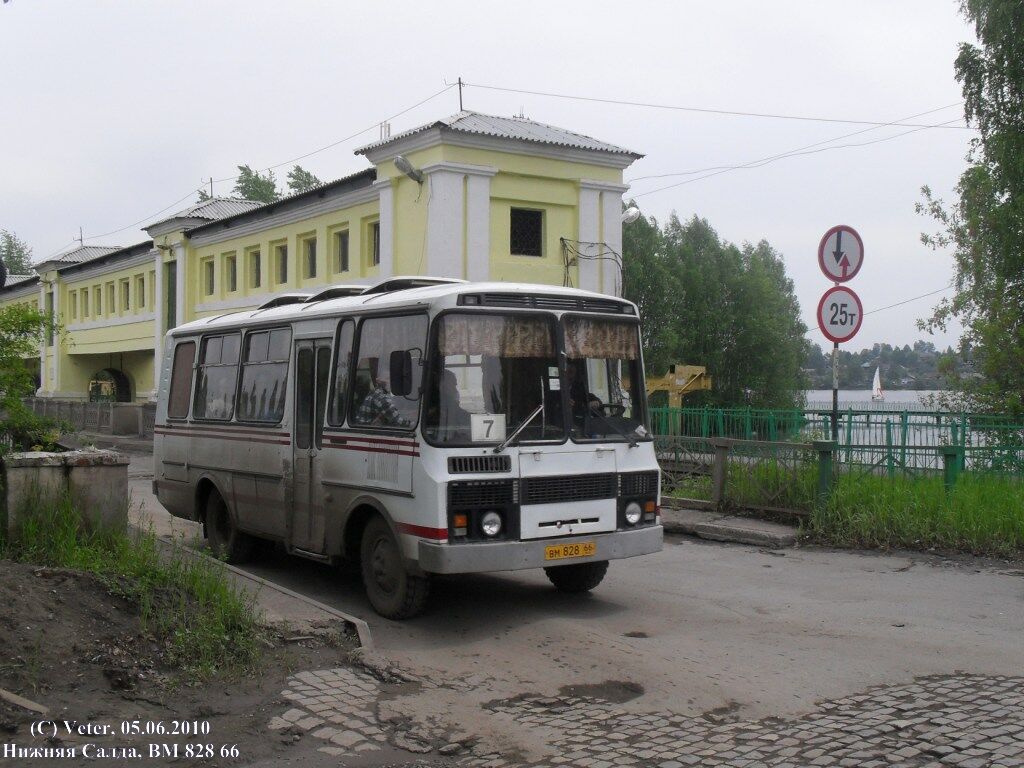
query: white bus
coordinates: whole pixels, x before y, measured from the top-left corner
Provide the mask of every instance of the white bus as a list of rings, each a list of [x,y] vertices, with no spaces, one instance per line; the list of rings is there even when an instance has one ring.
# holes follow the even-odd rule
[[[212,551],[229,562],[244,561],[257,538],[279,542],[289,553],[323,562],[359,562],[369,602],[385,618],[407,618],[423,610],[431,575],[543,568],[557,589],[570,592],[587,592],[601,582],[611,560],[656,552],[662,548],[658,466],[649,434],[637,311],[629,301],[579,290],[527,284],[478,283],[432,278],[397,278],[372,286],[335,286],[314,294],[282,294],[256,309],[192,321],[167,333],[159,387],[154,450],[155,493],[172,515],[201,522]]]

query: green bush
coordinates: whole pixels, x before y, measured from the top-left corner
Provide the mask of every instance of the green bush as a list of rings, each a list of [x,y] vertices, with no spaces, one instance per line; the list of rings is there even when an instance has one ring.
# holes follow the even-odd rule
[[[84,571],[95,575],[110,591],[138,607],[142,632],[163,643],[167,661],[203,678],[218,673],[243,673],[256,667],[260,656],[260,628],[252,597],[233,587],[222,568],[183,549],[163,544],[148,531],[131,534],[110,530],[89,530],[81,524],[81,517],[68,497],[49,502],[36,493],[27,498],[17,511],[14,529],[0,548],[0,556],[17,561]]]

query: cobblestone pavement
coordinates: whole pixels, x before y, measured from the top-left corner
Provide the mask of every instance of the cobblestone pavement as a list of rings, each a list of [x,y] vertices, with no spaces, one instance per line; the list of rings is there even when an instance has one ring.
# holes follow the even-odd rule
[[[449,723],[443,710],[416,717],[388,705],[398,697],[419,697],[418,711],[427,712],[431,701],[442,702],[441,692],[468,693],[472,687],[468,682],[439,684],[400,673],[341,668],[293,675],[283,696],[295,706],[270,723],[270,729],[303,731],[324,742],[319,750],[338,757],[340,766],[349,758],[365,758],[387,745],[425,756],[447,756],[455,766],[497,768],[520,766],[578,766],[585,768],[679,768],[683,766],[857,766],[861,768],[928,766],[971,768],[1024,766],[1024,678],[961,674],[920,678],[908,684],[875,687],[845,698],[819,703],[814,712],[798,718],[743,720],[727,709],[693,717],[664,712],[643,713],[585,695],[554,697],[527,695],[481,704],[481,716],[494,718],[493,730],[532,732],[542,745],[543,756],[495,748],[488,739],[466,731],[464,723]]]

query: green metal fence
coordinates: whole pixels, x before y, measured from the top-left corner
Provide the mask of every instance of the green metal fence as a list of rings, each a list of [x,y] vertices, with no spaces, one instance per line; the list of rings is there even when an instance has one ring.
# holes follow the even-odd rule
[[[839,414],[836,464],[887,475],[927,472],[936,473],[946,472],[942,450],[955,449],[957,472],[972,471],[1024,477],[1024,421],[982,414],[906,410],[897,412],[849,408]],[[651,408],[653,433],[661,438],[676,437],[706,441],[715,438],[767,441],[798,441],[804,443],[831,438],[831,416],[816,410],[781,410],[738,408],[661,408]]]

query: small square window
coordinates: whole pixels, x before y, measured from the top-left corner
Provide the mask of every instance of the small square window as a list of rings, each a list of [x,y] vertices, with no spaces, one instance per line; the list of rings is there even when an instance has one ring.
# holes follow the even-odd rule
[[[350,267],[349,258],[349,234],[348,230],[343,230],[335,233],[335,272],[348,272]]]
[[[510,218],[510,250],[512,255],[532,256],[539,257],[543,255],[542,249],[543,235],[543,211],[512,208]]]
[[[303,257],[303,277],[306,279],[312,279],[316,277],[317,273],[316,253],[317,249],[317,243],[315,238],[310,238],[302,241]]]
[[[233,292],[237,290],[237,264],[235,255],[232,254],[225,257],[225,275],[226,291]]]
[[[261,287],[262,276],[261,253],[259,250],[254,250],[249,253],[250,287],[257,288]]]

